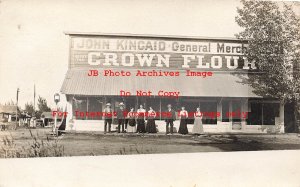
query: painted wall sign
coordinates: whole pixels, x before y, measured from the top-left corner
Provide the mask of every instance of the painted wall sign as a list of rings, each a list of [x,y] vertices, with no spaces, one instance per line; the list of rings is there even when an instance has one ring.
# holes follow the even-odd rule
[[[245,44],[234,41],[199,40],[181,39],[182,40],[167,38],[152,38],[147,37],[143,38],[130,36],[131,37],[95,36],[91,37],[85,36],[71,36],[70,53],[70,68],[77,67],[99,67],[142,68],[158,68],[181,69],[199,69],[222,70],[254,70],[256,67],[254,62],[249,62],[241,55],[247,50],[247,46]]]

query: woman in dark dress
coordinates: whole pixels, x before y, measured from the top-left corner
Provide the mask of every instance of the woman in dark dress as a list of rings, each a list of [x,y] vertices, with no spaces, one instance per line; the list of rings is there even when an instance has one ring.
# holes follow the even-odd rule
[[[128,122],[127,131],[129,133],[135,133],[136,131],[136,120],[135,122],[136,118],[135,120],[136,114],[135,116],[134,108],[131,108],[129,113],[127,115]]]
[[[182,107],[182,109],[179,114],[180,118],[180,124],[179,128],[178,133],[183,134],[188,134],[187,123],[188,113],[185,109],[185,107]]]
[[[156,127],[155,122],[156,112],[151,108],[153,107],[149,107],[149,110],[147,114],[147,121],[146,132],[149,133],[156,133]]]
[[[147,132],[145,130],[145,112],[146,112],[144,108],[143,110],[143,105],[140,105],[140,107],[137,111],[137,133],[143,133]]]

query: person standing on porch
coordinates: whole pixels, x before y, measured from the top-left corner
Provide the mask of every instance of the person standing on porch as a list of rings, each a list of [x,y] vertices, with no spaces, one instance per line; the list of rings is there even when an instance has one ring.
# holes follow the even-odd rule
[[[135,133],[136,131],[136,113],[134,112],[134,108],[132,107],[131,106],[130,111],[127,115],[128,123],[127,129],[127,133]]]
[[[195,117],[194,124],[192,131],[193,134],[199,135],[204,133],[203,129],[202,120],[202,114],[200,110],[200,108],[199,106],[196,110],[195,114],[194,112],[194,119]]]
[[[156,113],[150,105],[149,110],[147,113],[147,121],[146,132],[149,133],[154,133],[158,132],[156,130],[156,126],[155,121]]]
[[[124,114],[125,118],[125,122],[124,120],[125,126],[125,132],[127,132],[129,120],[127,117],[129,112],[127,111],[129,110],[125,108]],[[129,111],[132,109],[130,107],[130,110]]]
[[[125,112],[125,110],[123,102],[122,101],[119,105],[119,109],[117,111],[118,129],[118,133],[120,133],[121,129],[122,126],[122,133],[126,132],[125,131],[124,128],[126,115],[124,114]]]
[[[179,114],[180,118],[180,124],[179,128],[178,133],[183,134],[183,135],[188,134],[187,123],[188,116],[188,112],[186,111],[184,106],[183,106]]]
[[[104,114],[104,134],[106,134],[107,130],[107,124],[108,126],[108,130],[109,134],[111,132],[112,116],[111,104],[109,102],[108,104],[107,102],[106,107],[103,112]]]
[[[170,129],[170,133],[173,134],[173,128],[174,124],[173,123],[176,119],[176,114],[174,110],[172,108],[171,104],[168,104],[167,107],[168,108],[165,114],[166,130],[166,135],[169,134],[169,127]]]
[[[143,109],[143,105],[140,105],[140,107],[137,111],[137,133],[143,133],[147,132],[145,130],[145,112],[146,112],[144,108]]]

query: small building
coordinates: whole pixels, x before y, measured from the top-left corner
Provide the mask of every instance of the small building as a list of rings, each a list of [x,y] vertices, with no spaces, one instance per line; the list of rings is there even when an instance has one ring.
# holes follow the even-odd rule
[[[18,108],[17,110],[17,105],[0,105],[0,119],[4,120],[5,119],[6,119],[8,123],[9,122],[16,121],[16,119],[18,119],[20,115],[20,112]],[[16,118],[16,115],[18,109],[18,118]]]
[[[43,112],[41,115],[41,119],[43,122],[43,126],[50,126],[53,121],[54,123],[54,119],[51,112]]]

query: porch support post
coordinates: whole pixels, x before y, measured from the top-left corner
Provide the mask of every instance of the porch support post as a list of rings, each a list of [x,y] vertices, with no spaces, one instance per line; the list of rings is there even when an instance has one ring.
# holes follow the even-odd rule
[[[241,120],[242,130],[246,130],[247,123],[246,119],[248,118],[248,98],[243,98],[242,101],[241,111],[242,115]],[[244,115],[247,115],[247,117],[244,117]]]
[[[280,102],[279,113],[279,119],[280,131],[278,132],[283,133],[284,133],[284,102],[282,101]]]
[[[66,126],[66,130],[74,130],[75,128],[74,123],[74,119],[72,118],[76,115],[74,114],[73,113],[73,108],[72,110],[73,102],[74,102],[73,99],[74,96],[66,96],[67,102],[66,106],[67,108]]]

